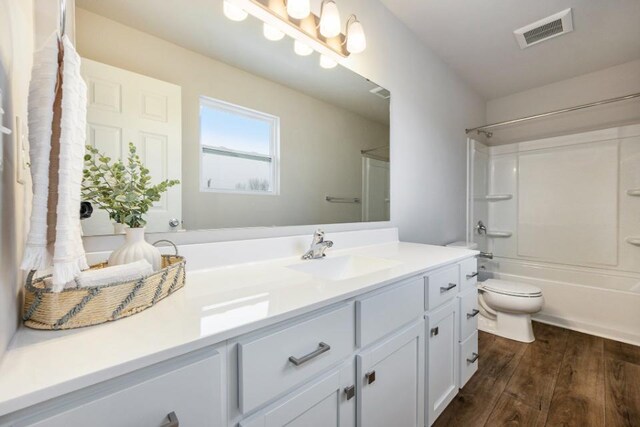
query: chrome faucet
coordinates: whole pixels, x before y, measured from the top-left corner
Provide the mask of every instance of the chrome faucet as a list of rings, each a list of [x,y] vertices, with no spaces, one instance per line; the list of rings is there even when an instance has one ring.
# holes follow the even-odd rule
[[[333,246],[333,242],[329,240],[324,240],[325,233],[321,229],[317,229],[314,234],[311,245],[308,251],[303,255],[302,254],[302,259],[306,260],[315,259],[322,259],[325,255],[325,250]]]

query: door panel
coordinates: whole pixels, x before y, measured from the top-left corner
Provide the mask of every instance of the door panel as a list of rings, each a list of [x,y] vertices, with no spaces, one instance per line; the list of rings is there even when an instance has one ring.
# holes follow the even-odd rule
[[[136,145],[140,158],[150,171],[153,184],[166,179],[181,179],[181,139],[182,135],[181,114],[181,88],[175,85],[101,63],[83,58],[81,73],[88,87],[87,124],[87,144],[94,146],[113,159],[126,159],[130,142]],[[170,231],[169,220],[173,218],[182,219],[181,185],[177,185],[169,189],[147,214],[147,231],[154,232]],[[87,235],[111,234],[115,231],[105,211],[95,208],[92,217],[82,221],[83,231]]]
[[[360,388],[358,395],[358,425],[364,427],[386,427],[390,426],[405,427],[424,426],[424,330],[422,320],[369,350],[357,356],[357,383]]]

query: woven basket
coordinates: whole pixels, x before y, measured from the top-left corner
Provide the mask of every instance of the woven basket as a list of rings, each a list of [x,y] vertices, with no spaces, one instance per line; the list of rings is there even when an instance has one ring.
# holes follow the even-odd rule
[[[23,314],[23,319],[27,327],[35,329],[55,330],[70,329],[94,325],[112,321],[138,313],[150,307],[185,285],[185,258],[175,255],[162,255],[162,269],[150,275],[134,281],[119,282],[101,286],[82,288],[69,288],[57,293],[53,292],[45,286],[45,280],[48,276],[34,278],[35,271],[30,272],[26,280]],[[90,267],[96,269],[107,267],[106,262]]]

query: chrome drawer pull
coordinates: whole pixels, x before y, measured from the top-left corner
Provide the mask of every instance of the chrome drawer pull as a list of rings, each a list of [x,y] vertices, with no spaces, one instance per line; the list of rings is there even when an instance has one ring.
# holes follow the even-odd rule
[[[471,312],[466,314],[467,319],[473,318],[479,314],[479,310],[477,309],[473,309]]]
[[[349,386],[344,388],[344,392],[346,396],[347,401],[348,400],[352,399],[355,395],[355,386],[353,385]]]
[[[474,352],[473,354],[472,352],[472,357],[465,360],[470,364],[475,363],[478,359],[479,358],[479,354]]]
[[[366,378],[368,384],[372,384],[376,379],[376,374],[375,370],[368,372],[365,374],[365,378]]]
[[[444,293],[449,291],[456,287],[458,285],[454,283],[448,283],[450,284],[446,287],[440,287],[440,293]]]
[[[296,366],[299,366],[330,350],[331,346],[321,341],[318,345],[318,349],[300,358],[296,358],[295,356],[290,356],[288,360]]]
[[[167,422],[161,425],[163,426],[160,427],[179,427],[179,420],[175,412],[171,412],[166,416]]]
[[[478,276],[478,272],[474,272],[471,274],[466,275],[466,279],[468,280],[473,278],[477,276]]]
[[[431,337],[436,336],[439,334],[439,327],[435,327],[430,330],[430,335]]]

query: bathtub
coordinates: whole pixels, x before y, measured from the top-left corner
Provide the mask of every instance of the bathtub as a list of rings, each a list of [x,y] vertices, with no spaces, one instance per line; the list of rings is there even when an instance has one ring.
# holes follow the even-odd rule
[[[480,281],[492,277],[498,279],[523,282],[535,285],[542,289],[545,300],[544,310],[533,316],[535,320],[590,334],[633,344],[640,345],[640,274],[619,272],[580,267],[576,267],[540,262],[534,262],[497,257],[490,261],[486,260],[480,261]]]

